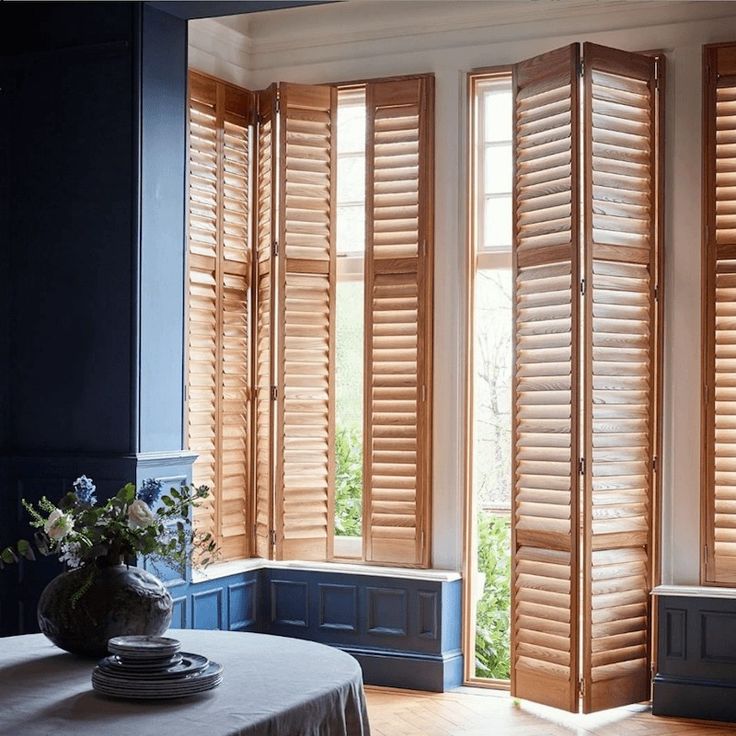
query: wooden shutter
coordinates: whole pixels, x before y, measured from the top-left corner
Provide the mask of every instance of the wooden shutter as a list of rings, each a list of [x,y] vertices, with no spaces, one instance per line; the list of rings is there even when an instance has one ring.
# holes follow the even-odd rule
[[[335,134],[336,91],[334,87],[279,84],[279,120],[278,307],[276,431],[277,435],[276,484],[276,548],[279,559],[328,559],[332,554],[332,535],[334,512],[334,411],[335,209],[334,205],[336,161],[333,140]]]
[[[249,314],[251,267],[250,222],[250,143],[253,97],[251,93],[192,71],[189,82],[190,100],[188,315],[188,447],[199,454],[193,470],[194,482],[208,484],[213,494],[194,514],[198,530],[215,535],[224,560],[249,556],[248,501],[250,482],[249,424],[250,408],[250,337]]]
[[[655,395],[656,304],[657,252],[655,58],[588,44],[584,44],[584,89],[585,323],[584,420],[585,430],[583,651],[584,687],[583,710],[588,712],[649,699],[649,607],[652,567],[653,460],[656,452]]]
[[[365,349],[364,553],[366,561],[404,565],[428,565],[431,465],[433,183],[433,76],[425,76],[392,81],[370,82],[366,85],[367,132],[366,165]]]
[[[271,559],[274,526],[273,513],[274,420],[272,388],[275,384],[274,373],[274,304],[275,242],[274,231],[277,177],[275,170],[277,136],[275,111],[276,89],[274,85],[258,94],[258,145],[256,175],[256,212],[255,317],[254,364],[256,397],[254,410],[254,537],[255,555]]]
[[[736,43],[704,47],[704,142],[703,213],[704,237],[703,273],[703,351],[704,409],[703,422],[704,444],[703,472],[704,488],[703,521],[706,548],[703,578],[705,583],[736,584]]]
[[[578,545],[579,541],[578,462],[578,285],[579,281],[578,232],[578,47],[577,43],[518,64],[514,69],[514,298],[513,459],[512,546],[512,695],[564,709],[577,711],[578,685]]]

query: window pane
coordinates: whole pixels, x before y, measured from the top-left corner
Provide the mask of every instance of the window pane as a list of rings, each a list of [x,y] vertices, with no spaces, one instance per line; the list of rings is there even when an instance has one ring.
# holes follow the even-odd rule
[[[336,469],[335,532],[337,536],[362,536],[363,408],[363,334],[364,330],[363,303],[364,282],[360,280],[338,281],[336,291],[336,333],[335,337],[336,353],[335,357],[336,373],[336,414],[335,465]]]
[[[512,240],[512,200],[510,195],[505,196],[486,198],[484,212],[484,240],[482,244],[483,249],[496,249],[501,248],[510,249]]]
[[[485,170],[484,181],[486,194],[495,193],[510,193],[512,188],[512,156],[511,143],[498,145],[490,145],[485,147]]]
[[[338,147],[341,152],[362,152],[365,148],[365,95],[364,90],[347,93],[339,93],[338,110]],[[348,96],[353,99],[346,100]]]
[[[337,228],[336,233],[338,254],[359,253],[364,252],[365,244],[365,209],[363,203],[355,205],[337,205]]]
[[[509,82],[507,89],[495,89],[487,91],[483,97],[485,126],[484,137],[485,141],[510,141],[512,137],[512,96]]]
[[[363,154],[353,155],[342,156],[338,158],[337,167],[337,203],[358,202],[364,201],[365,195],[365,158]]]

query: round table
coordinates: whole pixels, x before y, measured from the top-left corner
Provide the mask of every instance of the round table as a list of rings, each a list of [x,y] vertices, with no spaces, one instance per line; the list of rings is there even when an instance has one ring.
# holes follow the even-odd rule
[[[91,674],[95,662],[60,651],[41,634],[0,638],[0,735],[59,736],[67,734],[78,736],[367,736],[369,732],[360,667],[355,659],[336,649],[308,641],[260,634],[220,631],[172,630],[166,634],[182,641],[182,651],[202,654],[224,666],[224,681],[217,689],[186,699],[166,701],[124,701],[105,697],[92,691]]]

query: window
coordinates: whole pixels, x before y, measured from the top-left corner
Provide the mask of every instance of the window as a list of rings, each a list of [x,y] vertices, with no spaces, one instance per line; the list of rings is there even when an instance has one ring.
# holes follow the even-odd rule
[[[509,680],[510,674],[509,630],[510,584],[511,434],[512,322],[512,127],[512,73],[508,70],[472,74],[470,90],[472,122],[471,126],[473,223],[470,255],[471,269],[472,314],[471,318],[472,360],[470,382],[470,452],[471,484],[469,502],[472,544],[471,576],[469,581],[468,648],[476,656],[467,658],[467,679]]]
[[[475,147],[473,264],[474,340],[472,431],[476,443],[482,441],[484,414],[494,413],[499,426],[506,422],[499,398],[504,394],[504,379],[496,377],[489,392],[482,373],[487,363],[504,364],[481,346],[485,330],[503,340],[503,327],[486,325],[483,310],[491,297],[499,304],[503,292],[504,244],[509,242],[501,203],[509,190],[507,142],[511,137],[511,277],[512,380],[510,389],[511,551],[511,694],[571,711],[589,712],[647,699],[649,691],[649,594],[653,577],[655,549],[656,458],[659,428],[658,372],[661,326],[658,284],[660,277],[662,66],[655,56],[623,52],[587,43],[575,44],[517,64],[510,79],[502,74],[475,75],[471,82]],[[483,478],[488,476],[489,457],[475,448],[470,457],[474,491],[470,497],[482,508]],[[501,112],[508,103],[513,107],[513,135],[499,130],[510,119]],[[483,401],[489,394],[500,406],[484,412]],[[505,484],[493,479],[492,489],[501,496]],[[490,287],[484,283],[485,272],[497,276]],[[494,447],[505,443],[492,436]]]
[[[703,423],[704,439],[703,472],[703,511],[704,549],[702,577],[705,583],[736,584],[736,476],[733,471],[736,454],[736,425],[733,420],[736,381],[736,342],[733,321],[736,286],[736,155],[736,43],[706,46],[704,50],[704,147],[703,210],[704,239],[703,256],[703,369],[704,391]]]
[[[190,279],[199,285],[190,291],[190,335],[197,317],[204,343],[190,338],[189,446],[199,453],[196,476],[216,489],[212,503],[198,511],[199,528],[221,528],[223,519],[242,536],[242,549],[267,558],[327,560],[337,557],[388,564],[428,566],[431,450],[432,280],[432,77],[418,76],[337,87],[280,83],[254,95],[241,91],[254,113],[241,119],[253,146],[253,186],[244,190],[227,153],[204,173],[191,163],[190,198],[207,197],[190,215]],[[230,145],[229,119],[220,121],[215,110],[213,129],[202,144],[197,126],[192,125],[192,161],[202,156],[197,146],[215,158]],[[200,264],[200,239],[222,239],[224,256],[212,245],[211,261]],[[241,231],[235,228],[232,195],[242,195]],[[234,274],[228,264],[236,246],[242,250]],[[233,547],[226,557],[249,554]],[[253,245],[248,236],[251,201]],[[246,465],[235,467],[227,451]],[[238,393],[231,392],[236,368]],[[214,91],[215,104],[226,94]]]

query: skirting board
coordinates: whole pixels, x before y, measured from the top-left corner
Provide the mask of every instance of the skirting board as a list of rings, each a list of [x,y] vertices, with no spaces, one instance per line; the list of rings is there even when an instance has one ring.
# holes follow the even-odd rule
[[[736,722],[736,685],[720,682],[699,681],[657,675],[654,680],[653,688],[652,715],[719,721]]]
[[[342,650],[356,658],[360,664],[363,672],[364,684],[436,692],[442,692],[462,686],[463,681],[463,655],[459,652],[451,655],[437,656],[425,656],[409,653],[401,653],[379,652],[341,646]]]

